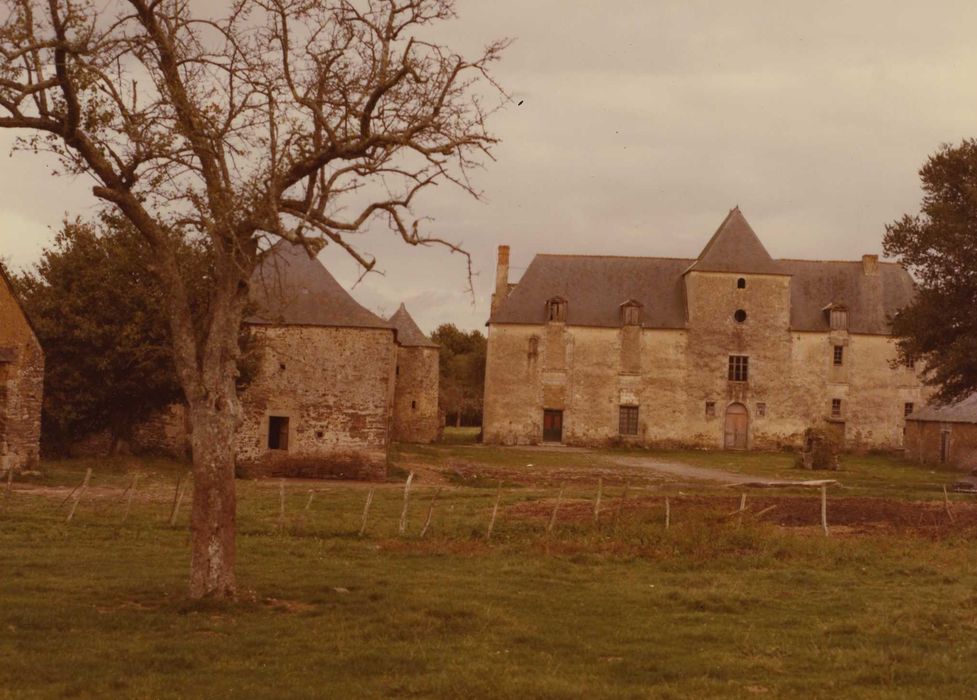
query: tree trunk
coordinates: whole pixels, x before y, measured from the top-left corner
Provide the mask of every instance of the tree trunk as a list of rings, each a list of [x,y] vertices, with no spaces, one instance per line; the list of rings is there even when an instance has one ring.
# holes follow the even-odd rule
[[[194,477],[191,522],[191,559],[190,598],[233,598],[236,586],[234,570],[235,560],[236,502],[234,471],[235,454],[234,439],[237,420],[237,403],[232,384],[230,396],[223,396],[199,406],[192,406],[192,430],[191,439]]]

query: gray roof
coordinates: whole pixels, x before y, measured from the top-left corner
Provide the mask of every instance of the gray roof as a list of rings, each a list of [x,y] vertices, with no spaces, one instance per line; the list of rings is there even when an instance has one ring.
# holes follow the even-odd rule
[[[439,346],[426,337],[409,313],[402,302],[397,311],[387,321],[397,329],[397,340],[400,345],[407,347],[423,347],[438,348]]]
[[[570,325],[613,327],[621,326],[620,306],[631,298],[642,304],[641,325],[650,328],[677,329],[686,328],[686,303],[683,276],[688,271],[773,274],[791,275],[791,330],[822,331],[830,329],[825,307],[838,303],[849,310],[849,330],[854,333],[888,335],[888,319],[913,299],[914,287],[911,277],[899,264],[879,263],[878,274],[864,275],[862,262],[771,260],[737,208],[732,211],[698,259],[564,255],[537,254],[521,279],[491,317],[489,323],[545,324],[547,300],[559,297],[567,301],[566,322]],[[745,269],[715,269],[724,265],[719,252],[743,263]]]
[[[849,328],[851,332],[885,335],[889,333],[889,320],[901,309],[911,302],[914,294],[914,284],[909,274],[901,265],[894,263],[878,263],[878,274],[863,274],[863,262],[784,260],[780,263],[791,275],[791,329],[812,331],[828,330],[829,326],[824,308],[832,304],[846,307],[849,315]]]
[[[926,406],[913,413],[907,420],[942,422],[977,423],[977,392],[968,397],[948,406]]]
[[[490,319],[490,323],[541,324],[545,322],[547,301],[559,296],[567,301],[567,323],[571,325],[620,327],[620,305],[632,299],[642,304],[642,326],[658,328],[686,328],[685,307],[682,275],[693,261],[689,259],[556,255],[535,256],[521,279]]]
[[[304,248],[281,240],[268,250],[251,279],[251,299],[257,309],[246,321],[253,324],[330,326],[394,329],[392,325],[369,311],[354,300],[317,259],[311,259]]]
[[[772,259],[751,227],[737,206],[732,209],[689,269],[704,272],[721,272],[767,274],[786,274],[780,264]]]

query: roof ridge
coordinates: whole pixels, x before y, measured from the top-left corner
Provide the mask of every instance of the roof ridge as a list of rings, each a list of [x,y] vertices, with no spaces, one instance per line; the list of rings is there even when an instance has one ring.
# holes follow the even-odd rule
[[[534,257],[561,257],[594,258],[626,259],[643,260],[664,260],[689,261],[697,259],[692,257],[654,256],[624,255],[594,254],[572,253],[571,254],[551,253],[536,253]]]

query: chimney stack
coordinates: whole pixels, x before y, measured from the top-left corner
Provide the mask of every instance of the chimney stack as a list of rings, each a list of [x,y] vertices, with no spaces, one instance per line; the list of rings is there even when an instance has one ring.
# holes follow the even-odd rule
[[[870,254],[862,255],[863,274],[868,275],[877,275],[879,271],[878,255]]]
[[[509,262],[509,255],[510,249],[508,245],[500,245],[498,248],[498,256],[495,291],[492,296],[491,309],[493,316],[508,294]]]

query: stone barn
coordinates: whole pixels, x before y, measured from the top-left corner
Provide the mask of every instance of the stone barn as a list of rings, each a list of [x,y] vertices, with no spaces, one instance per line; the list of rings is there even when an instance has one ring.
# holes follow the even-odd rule
[[[440,438],[442,423],[439,408],[439,347],[424,335],[402,303],[398,309],[388,320],[397,330],[397,356],[395,390],[393,413],[393,440],[398,442],[421,443],[432,443]]]
[[[44,355],[36,335],[22,307],[16,297],[10,280],[0,264],[0,470],[11,468],[19,470],[35,468],[38,462],[44,374]]]
[[[943,464],[962,469],[977,470],[977,393],[959,402],[943,407],[927,406],[909,416],[906,421],[905,444],[906,457],[924,464]]]
[[[240,397],[245,419],[238,433],[237,460],[244,473],[369,478],[384,474],[394,400],[398,346],[394,326],[361,306],[349,295],[318,260],[311,259],[303,248],[281,241],[270,250],[250,281],[255,312],[246,320],[254,333],[260,360],[255,376]]]
[[[773,449],[802,446],[805,431],[813,426],[833,434],[850,448],[901,449],[906,415],[926,397],[915,368],[894,365],[896,351],[887,320],[914,297],[914,283],[904,268],[867,254],[857,261],[773,260],[738,208],[732,209],[698,256],[693,258],[623,257],[596,255],[537,255],[517,283],[509,283],[507,246],[500,247],[497,281],[489,320],[483,431],[485,442],[509,444],[548,442],[582,445],[624,444],[742,449]]]

